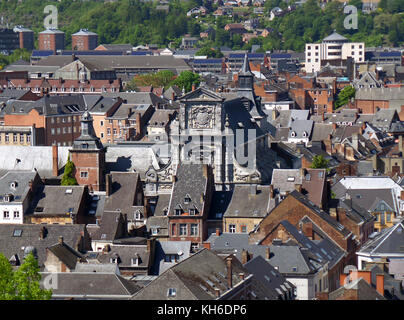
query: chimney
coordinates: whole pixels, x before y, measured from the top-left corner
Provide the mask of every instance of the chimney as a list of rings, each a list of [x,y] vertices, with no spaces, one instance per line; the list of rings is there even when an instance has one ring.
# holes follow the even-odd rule
[[[55,143],[53,146],[52,144],[52,175],[56,177],[58,176],[58,147]]]
[[[257,193],[257,185],[255,184],[253,185],[251,185],[250,188],[250,194],[252,195],[256,195]]]
[[[247,250],[243,249],[241,253],[241,261],[243,265],[249,261],[249,254]]]
[[[59,244],[63,244],[63,237],[61,236],[59,236],[58,241]]]
[[[33,180],[30,180],[29,183],[29,189],[32,193],[34,190],[34,184]]]
[[[376,291],[383,296],[384,296],[384,274],[377,274],[376,277]]]
[[[404,190],[402,190],[400,195],[400,199],[403,200],[404,200]]]
[[[208,165],[204,164],[203,167],[203,175],[207,180],[208,178]]]
[[[399,135],[399,145],[398,145],[400,153],[401,152],[403,152],[403,139],[402,135]]]
[[[346,214],[345,210],[341,209],[339,209],[337,213],[338,213],[337,217],[339,218],[337,219],[339,223],[340,222],[342,225],[345,222],[346,218]]]
[[[220,289],[216,288],[214,288],[215,292],[216,299],[217,298],[221,297],[220,296]]]
[[[112,178],[111,174],[107,174],[106,177],[106,196],[110,196],[112,189]]]
[[[239,273],[239,276],[241,280],[244,280],[245,278],[245,274],[243,273]]]
[[[336,208],[330,208],[329,210],[330,216],[336,220],[337,220],[337,212]]]
[[[313,240],[313,226],[311,222],[307,222],[309,223],[304,223],[303,226],[303,230],[302,230],[304,235],[310,239]]]
[[[277,116],[277,110],[274,108],[272,111],[272,120],[276,120]]]
[[[231,288],[233,287],[232,282],[232,257],[228,257],[226,258],[227,274],[227,283],[229,288]]]
[[[128,108],[128,119],[131,115],[132,113],[132,108]]]
[[[336,123],[332,123],[332,129],[335,130],[337,129],[337,124]]]
[[[174,101],[175,101],[175,92],[173,91],[171,96],[171,100]]]
[[[325,112],[324,112],[321,114],[322,118],[322,122],[324,122],[325,118]]]
[[[153,239],[147,239],[147,252],[150,253],[151,253],[153,243]]]
[[[216,228],[216,236],[220,236],[220,228]]]
[[[195,84],[192,84],[192,91],[196,90],[196,88]]]
[[[47,231],[45,227],[46,226],[42,226],[40,230],[40,231],[39,235],[40,239],[45,239],[46,237]]]
[[[269,195],[270,199],[273,199],[274,197],[274,188],[272,184],[269,186]]]
[[[299,192],[300,194],[302,191],[302,185],[300,184],[295,184],[295,190]]]
[[[265,259],[269,260],[271,255],[271,252],[270,247],[267,247],[265,251]]]

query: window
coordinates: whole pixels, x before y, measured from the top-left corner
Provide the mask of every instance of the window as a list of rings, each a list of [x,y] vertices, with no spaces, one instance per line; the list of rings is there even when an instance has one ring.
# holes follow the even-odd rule
[[[5,219],[9,219],[9,211],[4,211],[3,214],[3,218]]]
[[[80,172],[80,177],[83,178],[88,178],[88,172]]]
[[[167,294],[168,297],[175,297],[176,295],[176,289],[174,288],[169,288]]]
[[[192,208],[188,211],[190,211],[190,215],[195,215],[196,213],[196,209],[194,208]]]
[[[176,230],[176,226],[177,225],[173,224],[171,226],[171,232],[172,236],[175,236]]]
[[[184,203],[187,204],[191,202],[191,199],[189,195],[187,194],[184,199]]]
[[[229,233],[235,233],[236,232],[236,228],[235,224],[230,224],[229,227]]]
[[[15,218],[19,218],[20,216],[19,211],[14,211],[13,216]]]
[[[57,128],[56,130],[57,134],[60,134],[61,132],[60,128]]]
[[[17,137],[18,139],[17,134],[13,134],[13,142],[16,143],[17,141]]]
[[[107,135],[111,135],[111,129],[109,128],[107,128]]]
[[[241,228],[241,232],[243,233],[247,233],[247,227],[244,225],[242,225]]]
[[[22,230],[20,229],[15,229],[13,233],[13,237],[21,237],[22,233]]]
[[[136,212],[135,215],[135,220],[142,220],[143,219],[143,215],[139,212]]]
[[[387,222],[391,222],[391,213],[387,213],[386,216],[386,220]]]
[[[187,235],[187,225],[185,224],[180,224],[179,234],[180,236],[184,236]]]
[[[157,228],[153,228],[151,229],[152,235],[157,235],[158,233],[158,229]]]
[[[103,126],[104,125],[104,121],[101,120],[100,122],[100,126]]]
[[[191,228],[190,233],[191,236],[197,236],[198,234],[198,224],[191,224]]]
[[[181,215],[182,211],[182,209],[175,209],[175,215]]]
[[[102,138],[104,138],[104,133],[102,131],[100,134],[101,139]]]
[[[9,142],[9,135],[7,132],[5,135],[5,142]]]

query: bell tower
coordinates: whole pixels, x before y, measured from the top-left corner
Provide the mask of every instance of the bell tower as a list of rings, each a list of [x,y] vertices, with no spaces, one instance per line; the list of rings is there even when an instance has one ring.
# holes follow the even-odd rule
[[[90,190],[97,191],[101,191],[105,189],[105,158],[106,148],[104,148],[100,140],[96,135],[93,126],[93,119],[87,109],[81,117],[81,135],[74,141],[72,149],[70,151],[71,159],[75,166],[75,177],[79,185],[88,185]]]

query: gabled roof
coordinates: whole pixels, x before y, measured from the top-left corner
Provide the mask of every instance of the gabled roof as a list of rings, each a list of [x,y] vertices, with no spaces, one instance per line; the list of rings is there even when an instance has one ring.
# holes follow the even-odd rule
[[[368,240],[357,253],[358,255],[363,256],[396,257],[404,257],[404,225],[402,221],[389,228],[384,229],[372,239]]]
[[[334,32],[322,40],[324,41],[322,42],[327,41],[331,42],[334,41],[348,41],[348,39],[342,36],[335,31]]]
[[[85,260],[82,255],[77,251],[70,247],[70,246],[63,242],[60,242],[56,244],[47,248],[47,249],[51,252],[62,262],[71,270],[75,269],[77,263],[82,260],[86,261]]]

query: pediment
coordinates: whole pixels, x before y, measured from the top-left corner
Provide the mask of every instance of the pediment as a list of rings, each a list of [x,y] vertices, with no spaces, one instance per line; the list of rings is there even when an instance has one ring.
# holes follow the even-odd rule
[[[182,102],[197,101],[214,102],[221,102],[225,99],[214,92],[201,87],[187,94],[180,98],[181,103]]]

